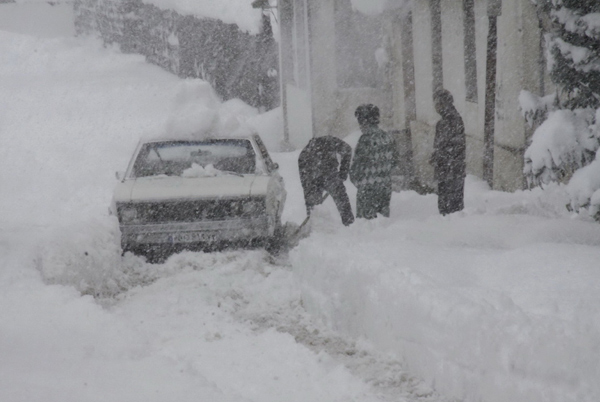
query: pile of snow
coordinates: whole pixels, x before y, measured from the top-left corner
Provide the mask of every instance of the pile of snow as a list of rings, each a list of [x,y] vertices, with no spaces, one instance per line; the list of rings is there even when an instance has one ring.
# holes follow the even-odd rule
[[[176,95],[170,103],[165,130],[144,135],[144,139],[166,138],[179,139],[200,139],[214,136],[233,138],[258,133],[270,150],[280,150],[283,138],[283,120],[281,107],[274,109],[267,113],[259,114],[257,109],[248,105],[239,99],[232,99],[222,103],[209,83],[198,79],[186,79],[177,83],[175,89]]]
[[[210,164],[204,167],[195,163],[192,163],[191,167],[184,170],[181,176],[185,178],[213,177],[219,176],[225,174],[219,170],[214,168],[213,164]]]
[[[530,402],[555,401],[595,401],[600,395],[600,365],[595,357],[600,350],[600,290],[598,266],[600,229],[597,224],[573,219],[564,207],[568,199],[564,187],[555,185],[546,189],[508,194],[491,191],[469,176],[466,188],[466,211],[446,217],[437,215],[435,195],[421,196],[411,192],[393,194],[391,219],[372,221],[358,221],[348,229],[341,225],[333,203],[320,207],[316,213],[320,223],[291,255],[291,262],[302,285],[302,298],[305,308],[333,329],[402,359],[410,371],[428,380],[439,392],[467,401],[517,401]]]
[[[219,128],[215,126],[218,118],[218,109],[220,102],[216,94],[210,84],[204,81],[196,79],[190,79],[178,83],[178,88],[177,93],[169,108],[167,126],[165,132],[166,136],[172,138],[188,138],[197,135],[201,136]]]

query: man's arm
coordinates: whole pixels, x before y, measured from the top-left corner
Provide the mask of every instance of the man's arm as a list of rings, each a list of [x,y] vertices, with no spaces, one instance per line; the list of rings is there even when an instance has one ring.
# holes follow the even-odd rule
[[[437,168],[439,164],[440,155],[440,151],[442,144],[443,128],[442,125],[443,125],[441,120],[437,122],[436,126],[434,139],[433,150],[429,163],[435,168]]]
[[[392,161],[391,159],[392,166],[392,170],[399,167],[400,165],[400,154],[399,152],[397,143],[395,139],[392,135],[388,133],[388,135],[390,139],[392,150]]]
[[[307,187],[313,179],[311,174],[314,163],[314,151],[311,145],[314,142],[311,140],[307,146],[302,150],[299,156],[298,161],[299,172],[301,183],[303,187]]]
[[[357,187],[358,183],[364,179],[365,173],[367,153],[367,148],[363,134],[360,138],[354,152],[354,157],[352,161],[349,173],[350,179],[352,183]]]
[[[352,150],[351,146],[344,141],[340,139],[336,139],[336,151],[341,157],[339,172],[340,178],[344,181],[347,179],[350,168],[350,165],[352,157]]]

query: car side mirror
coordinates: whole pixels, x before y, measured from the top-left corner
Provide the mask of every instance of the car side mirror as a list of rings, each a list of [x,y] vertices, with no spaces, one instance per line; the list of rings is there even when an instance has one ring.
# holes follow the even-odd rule
[[[115,176],[117,180],[121,181],[123,180],[125,176],[125,172],[120,171],[116,171],[118,172],[115,172]]]

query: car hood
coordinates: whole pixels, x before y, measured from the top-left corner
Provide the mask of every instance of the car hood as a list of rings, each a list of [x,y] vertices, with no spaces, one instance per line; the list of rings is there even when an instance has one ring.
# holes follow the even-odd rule
[[[244,175],[244,176],[228,175],[222,176],[194,178],[172,177],[146,177],[126,180],[117,185],[114,198],[116,202],[127,202],[158,201],[176,199],[196,199],[229,198],[266,195],[269,180],[269,176]]]

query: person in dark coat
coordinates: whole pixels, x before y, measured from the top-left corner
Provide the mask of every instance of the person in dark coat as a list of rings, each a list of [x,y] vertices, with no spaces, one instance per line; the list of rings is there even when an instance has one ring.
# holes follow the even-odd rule
[[[380,119],[380,113],[378,107],[371,104],[359,106],[355,112],[362,134],[357,144],[350,172],[350,180],[357,188],[357,218],[375,219],[379,213],[387,218],[390,214],[390,205],[392,190],[392,172],[399,164],[399,153],[394,140],[390,135],[378,127]]]
[[[463,121],[453,103],[453,95],[448,91],[443,89],[435,92],[434,97],[434,105],[437,112],[441,117],[436,126],[434,142],[434,150],[430,161],[434,168],[435,178],[438,182],[438,208],[440,213],[444,215],[459,211],[464,208],[464,184],[466,173],[466,139]]]
[[[332,196],[342,219],[342,223],[347,226],[354,222],[354,217],[347,192],[343,182],[347,179],[352,155],[352,148],[341,139],[329,135],[311,139],[307,145],[301,152],[298,160],[301,183],[303,188],[307,212],[309,216],[314,206],[321,203],[325,200],[324,191]],[[340,156],[341,163],[337,161]]]

